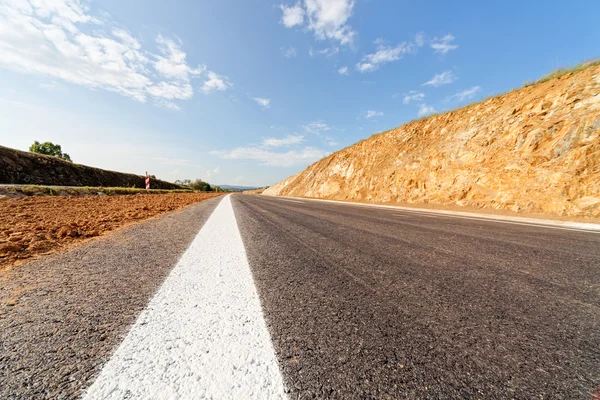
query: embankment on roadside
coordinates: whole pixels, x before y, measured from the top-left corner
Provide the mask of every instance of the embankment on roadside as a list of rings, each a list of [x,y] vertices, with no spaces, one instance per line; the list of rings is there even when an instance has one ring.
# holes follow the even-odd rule
[[[144,188],[145,184],[144,177],[140,175],[111,171],[73,163],[54,157],[22,151],[0,146],[0,184],[48,185],[59,186],[78,186]],[[150,186],[155,189],[180,189],[180,186],[169,182],[153,179]]]
[[[415,121],[371,137],[318,161],[303,171],[264,191],[265,195],[293,196],[374,203],[427,204],[436,206],[482,208],[542,215],[584,218],[600,218],[600,66],[596,63],[522,88],[457,110]]]

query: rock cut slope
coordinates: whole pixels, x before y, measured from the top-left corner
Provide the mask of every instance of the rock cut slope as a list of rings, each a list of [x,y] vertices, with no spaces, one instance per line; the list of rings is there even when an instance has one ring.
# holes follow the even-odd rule
[[[303,171],[266,190],[263,194],[382,203],[426,203],[490,208],[575,217],[600,217],[600,66],[596,65],[536,84],[453,111],[412,122],[369,138],[318,161]]]

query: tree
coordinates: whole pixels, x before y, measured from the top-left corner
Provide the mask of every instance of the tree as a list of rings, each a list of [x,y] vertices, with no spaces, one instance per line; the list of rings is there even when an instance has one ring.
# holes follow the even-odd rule
[[[201,180],[202,179],[197,179],[189,185],[192,189],[200,191],[212,191],[210,184]]]
[[[63,153],[60,145],[50,142],[46,142],[42,143],[36,141],[30,146],[29,150],[30,152],[52,156],[58,157],[62,159],[67,161],[72,162],[71,158],[67,153]]]
[[[194,190],[201,191],[213,191],[214,189],[208,183],[201,180],[202,179],[197,179],[194,181],[189,180],[191,179],[186,179],[182,180],[176,180],[175,183],[176,184],[188,187]]]

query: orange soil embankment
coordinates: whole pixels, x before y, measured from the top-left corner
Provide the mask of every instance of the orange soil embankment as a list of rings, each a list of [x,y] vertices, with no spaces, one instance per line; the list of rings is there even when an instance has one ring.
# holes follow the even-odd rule
[[[158,195],[130,195],[81,197],[55,196],[30,197],[18,199],[0,199],[0,270],[15,265],[22,264],[25,260],[38,255],[50,253],[69,245],[80,243],[87,238],[98,236],[129,224],[138,222],[220,195],[212,193],[174,193]]]
[[[428,205],[444,207],[465,207],[509,211],[522,214],[542,214],[547,217],[584,218],[600,218],[600,65],[594,64],[586,68],[453,111],[412,122],[369,138],[320,160],[303,171],[264,191],[265,195],[305,197],[370,203]]]

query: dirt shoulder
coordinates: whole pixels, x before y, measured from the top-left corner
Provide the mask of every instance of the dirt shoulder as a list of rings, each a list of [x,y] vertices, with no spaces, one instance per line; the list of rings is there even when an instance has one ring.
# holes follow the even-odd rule
[[[145,194],[83,197],[63,196],[48,196],[0,199],[0,271],[26,263],[29,259],[51,253],[66,247],[79,244],[90,238],[103,235],[118,228],[135,223],[221,195],[214,193],[170,193],[158,195],[149,195]]]

